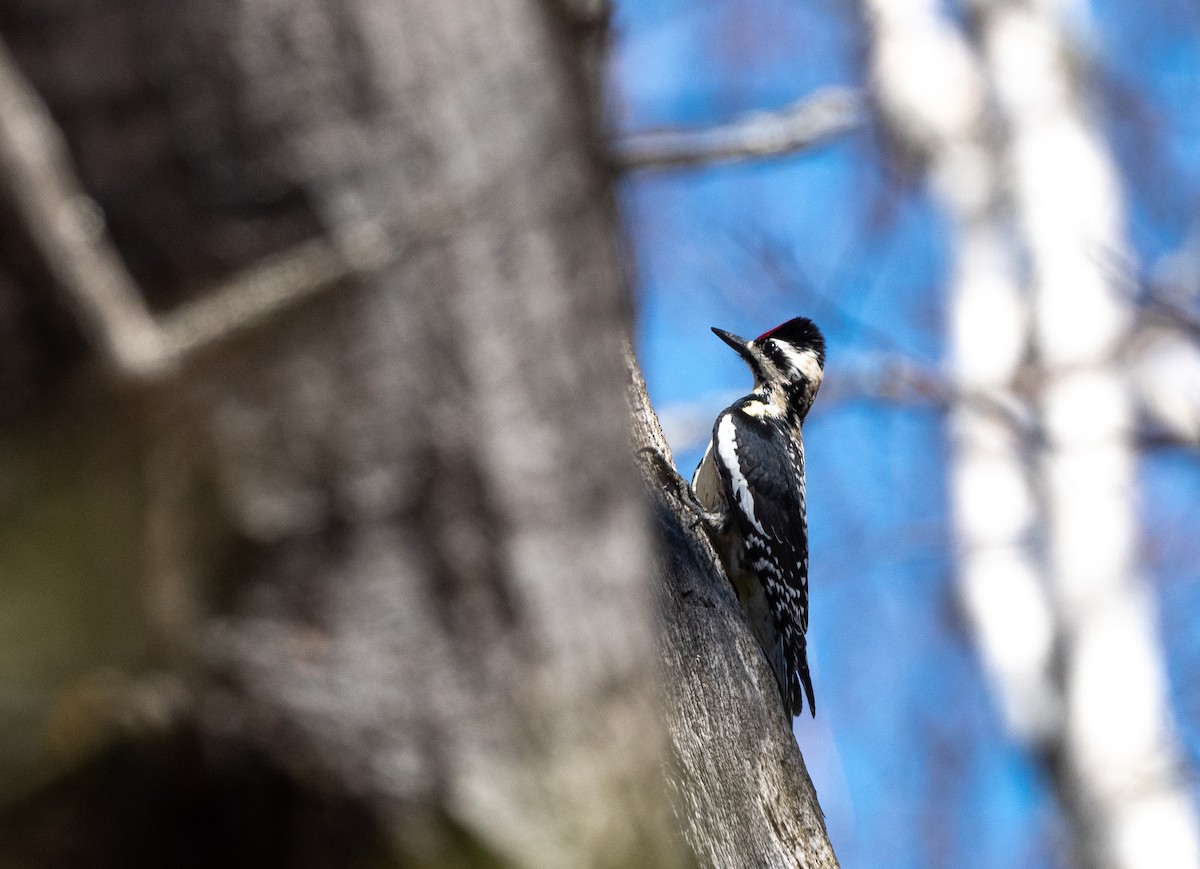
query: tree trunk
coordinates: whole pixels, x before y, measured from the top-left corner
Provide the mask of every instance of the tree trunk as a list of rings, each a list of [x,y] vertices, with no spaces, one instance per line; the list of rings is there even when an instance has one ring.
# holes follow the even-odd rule
[[[203,738],[250,746],[295,779],[359,798],[379,817],[388,845],[402,860],[443,864],[449,857],[530,867],[672,865],[676,862],[659,766],[661,748],[648,519],[628,449],[621,349],[630,310],[613,243],[615,222],[590,91],[578,60],[581,29],[556,5],[502,0],[464,11],[444,2],[146,2],[101,8],[89,3],[30,4],[5,16],[5,35],[67,134],[86,187],[105,212],[121,253],[151,301],[164,308],[310,233],[386,232],[393,257],[375,272],[348,282],[201,357],[182,376],[129,399],[141,409],[146,450],[110,488],[135,491],[146,474],[147,586],[160,649],[186,673],[187,704]],[[105,579],[80,565],[82,584]]]
[[[976,0],[968,5],[968,39],[928,0],[902,4],[863,0],[869,24],[874,85],[887,127],[898,142],[928,165],[933,188],[953,222],[956,270],[950,293],[954,390],[969,397],[952,407],[952,485],[962,594],[1011,731],[1041,760],[1066,817],[1073,860],[1082,867],[1192,866],[1199,849],[1194,812],[1173,771],[1178,765],[1152,600],[1135,557],[1136,523],[1132,401],[1122,352],[1128,341],[1129,303],[1112,281],[1101,255],[1123,250],[1120,182],[1075,81],[1067,22],[1043,3]]]

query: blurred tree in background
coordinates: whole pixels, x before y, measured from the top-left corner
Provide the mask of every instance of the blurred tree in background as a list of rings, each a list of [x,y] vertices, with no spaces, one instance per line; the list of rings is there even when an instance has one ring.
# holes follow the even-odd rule
[[[582,62],[595,31],[552,4],[495,2],[472,13],[436,3],[89,2],[7,4],[0,19],[3,38],[5,419],[0,573],[5,577],[3,814],[0,859],[6,865],[490,865],[675,865],[661,772],[649,524],[629,449],[623,351],[629,309],[615,253],[611,201],[597,153],[595,80]]]

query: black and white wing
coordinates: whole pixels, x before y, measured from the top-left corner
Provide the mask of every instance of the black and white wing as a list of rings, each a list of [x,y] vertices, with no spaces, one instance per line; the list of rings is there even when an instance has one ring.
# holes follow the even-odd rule
[[[730,509],[744,543],[744,566],[754,572],[763,588],[768,607],[774,619],[784,665],[783,691],[785,704],[792,715],[801,713],[803,706],[802,688],[811,712],[815,715],[814,695],[807,660],[805,633],[808,625],[808,549],[805,498],[803,445],[771,420],[749,415],[736,405],[720,415],[715,423],[712,451]]]

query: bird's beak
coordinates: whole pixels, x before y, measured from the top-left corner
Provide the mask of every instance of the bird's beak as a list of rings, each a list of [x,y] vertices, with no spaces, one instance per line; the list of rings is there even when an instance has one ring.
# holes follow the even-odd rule
[[[712,326],[712,332],[717,335],[720,339],[739,353],[756,372],[758,369],[757,360],[751,346],[751,342],[732,333]]]

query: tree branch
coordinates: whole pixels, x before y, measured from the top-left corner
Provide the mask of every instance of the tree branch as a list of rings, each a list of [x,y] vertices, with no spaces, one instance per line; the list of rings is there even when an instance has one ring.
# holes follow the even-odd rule
[[[858,126],[862,117],[861,101],[857,92],[847,88],[828,88],[813,96],[799,101],[779,112],[750,114],[729,124],[699,129],[667,129],[631,134],[614,143],[612,157],[618,168],[625,170],[676,168],[704,163],[741,161],[787,155],[814,147]]]
[[[173,361],[178,362],[238,332],[265,321],[275,313],[351,277],[380,267],[392,256],[393,247],[387,234],[380,227],[366,226],[355,232],[344,234],[341,244],[335,244],[322,237],[308,240],[248,268],[197,300],[172,312],[163,319],[161,329],[167,349]]]
[[[384,227],[369,225],[342,231],[333,240],[314,238],[252,266],[194,302],[157,320],[145,303],[143,292],[123,261],[105,227],[102,211],[85,192],[74,170],[64,138],[43,103],[15,65],[4,44],[0,40],[0,182],[7,189],[45,265],[50,270],[85,336],[97,347],[112,370],[123,379],[140,381],[162,377],[199,350],[268,318],[272,314],[353,275],[378,268],[389,259],[392,249]]]
[[[166,355],[163,340],[136,284],[105,231],[102,213],[93,201],[87,196],[73,170],[65,142],[42,102],[20,73],[5,46],[0,41],[0,182],[6,187],[40,255],[58,283],[87,337],[98,347],[112,367],[120,373],[141,377],[162,369]]]

